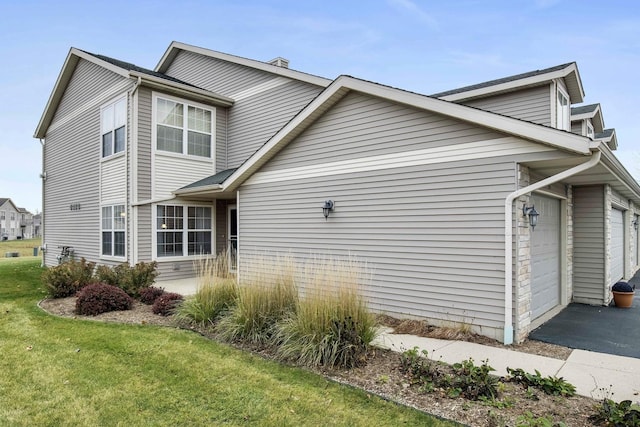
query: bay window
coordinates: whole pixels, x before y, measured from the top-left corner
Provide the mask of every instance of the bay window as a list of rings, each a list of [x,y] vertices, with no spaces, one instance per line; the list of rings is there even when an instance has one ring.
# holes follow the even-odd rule
[[[190,103],[159,97],[155,97],[156,146],[157,150],[203,157],[212,158],[213,110],[189,104]]]
[[[124,205],[111,205],[102,207],[101,230],[102,228],[101,247],[101,254],[104,256],[125,257],[126,253],[125,225],[126,221],[126,215]]]
[[[156,210],[156,252],[158,257],[179,257],[206,254],[212,254],[212,208],[203,206],[157,205]]]

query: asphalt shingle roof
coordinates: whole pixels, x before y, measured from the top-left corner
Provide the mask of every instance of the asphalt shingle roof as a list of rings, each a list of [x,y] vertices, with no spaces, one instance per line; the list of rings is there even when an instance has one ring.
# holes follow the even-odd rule
[[[431,95],[433,97],[440,97],[474,90],[497,85],[526,78],[548,73],[561,70],[574,63],[572,62],[540,70],[537,70],[515,75],[471,85],[438,93]]]
[[[236,171],[236,167],[231,169],[228,169],[190,184],[179,189],[195,188],[207,186],[221,184],[232,174]]]
[[[596,103],[597,104],[583,105],[585,106],[572,107],[571,109],[571,113],[572,115],[576,115],[594,112],[597,108],[600,105]]]

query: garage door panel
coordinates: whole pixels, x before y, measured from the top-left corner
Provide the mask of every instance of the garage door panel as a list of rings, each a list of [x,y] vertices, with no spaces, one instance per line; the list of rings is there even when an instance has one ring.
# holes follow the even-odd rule
[[[612,208],[611,213],[611,250],[610,254],[611,284],[613,284],[622,279],[624,275],[624,216],[623,211]]]
[[[531,285],[532,297],[532,317],[535,319],[560,304],[560,231],[561,227],[560,214],[560,201],[556,199],[535,195],[532,198],[532,203],[540,214],[537,227],[531,232],[531,251],[532,273]]]

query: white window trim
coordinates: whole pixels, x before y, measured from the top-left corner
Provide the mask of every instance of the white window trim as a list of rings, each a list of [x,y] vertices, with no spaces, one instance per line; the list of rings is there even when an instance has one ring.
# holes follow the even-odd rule
[[[99,151],[100,161],[107,161],[124,156],[127,151],[128,141],[128,103],[127,94],[125,93],[118,97],[111,100],[100,107],[100,124]],[[119,152],[113,152],[115,148],[115,129],[111,129],[114,134],[112,143],[112,153],[105,156],[103,155],[102,136],[103,136],[102,129],[102,121],[103,111],[107,108],[113,106],[119,102],[124,101],[125,105],[125,119],[124,130],[125,136],[124,149]]]
[[[179,202],[175,200],[171,200],[163,203],[156,203],[152,204],[152,260],[159,263],[168,262],[184,261],[197,259],[203,255],[200,254],[188,255],[188,207],[207,207],[211,208],[211,248],[212,252],[211,257],[215,252],[215,204],[197,203],[189,203]],[[158,231],[157,224],[157,206],[179,206],[183,207],[183,222],[184,228],[182,229],[183,237],[183,256],[169,256],[159,257],[157,249],[157,235]]]
[[[154,154],[159,154],[183,158],[187,158],[193,160],[202,160],[215,163],[216,149],[216,108],[212,106],[158,92],[152,92],[152,104],[151,108],[152,122],[152,149]],[[185,106],[184,113],[183,140],[182,153],[178,153],[162,150],[158,150],[157,145],[157,124],[156,107],[158,99],[163,99],[184,104]],[[188,128],[186,124],[188,117],[187,111],[189,106],[207,110],[211,112],[211,153],[209,157],[188,154],[188,140],[187,136]]]
[[[555,104],[556,106],[556,128],[562,130],[569,131],[571,128],[570,117],[570,113],[571,105],[570,98],[568,94],[560,84],[556,84]],[[558,121],[560,111],[557,109],[560,107],[559,102],[558,95],[561,94],[567,101],[567,106],[564,108],[566,113],[566,117],[564,117],[564,122],[561,127]]]
[[[586,127],[585,135],[593,139],[595,136],[595,131],[594,127],[589,120],[585,120],[585,129]],[[591,135],[588,134],[592,133],[591,134]]]
[[[126,212],[127,214],[127,206],[125,202],[116,202],[114,203],[104,203],[100,205],[100,221],[99,225],[100,245],[99,251],[100,255],[100,259],[109,260],[113,260],[121,262],[127,259],[128,251],[128,246],[127,241],[128,235],[127,231],[128,227],[127,226],[128,222]],[[119,231],[124,232],[125,252],[123,256],[110,255],[106,255],[102,253],[103,241],[103,232],[108,231],[103,229],[102,222],[103,220],[102,209],[106,207],[111,207],[112,209],[116,206],[123,206],[125,215],[125,227],[121,230],[116,230]],[[115,243],[114,232],[116,231],[112,223],[112,227],[110,231],[112,235],[112,254],[113,252]]]

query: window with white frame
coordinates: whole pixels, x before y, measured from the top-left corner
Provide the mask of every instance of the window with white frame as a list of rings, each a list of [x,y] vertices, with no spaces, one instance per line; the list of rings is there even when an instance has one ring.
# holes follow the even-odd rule
[[[593,138],[594,138],[595,134],[593,124],[592,126],[591,122],[587,121],[586,123],[587,131],[586,133],[588,137]]]
[[[213,110],[185,102],[159,97],[155,97],[156,144],[157,150],[203,157],[211,158],[212,154]]]
[[[115,102],[105,106],[101,110],[101,131],[102,157],[107,157],[124,151],[126,138],[126,97]]]
[[[156,209],[156,221],[157,227],[156,252],[158,257],[180,257],[212,253],[212,208],[203,206],[158,205]]]
[[[6,215],[5,211],[0,211],[0,220],[4,220],[6,219]]]
[[[16,212],[11,212],[10,215],[10,219],[11,221],[15,221],[16,218],[15,213]]]
[[[556,117],[556,128],[563,130],[569,130],[570,122],[570,108],[569,99],[568,95],[558,88],[557,94]]]
[[[122,257],[126,257],[126,240],[125,235],[126,215],[124,205],[111,205],[102,207],[101,233],[102,237],[101,253],[103,256]]]

